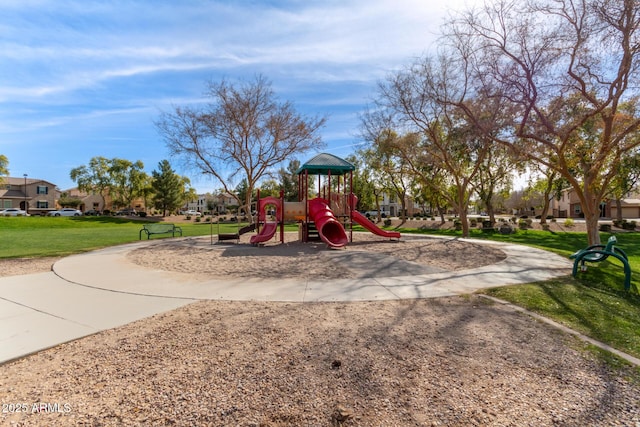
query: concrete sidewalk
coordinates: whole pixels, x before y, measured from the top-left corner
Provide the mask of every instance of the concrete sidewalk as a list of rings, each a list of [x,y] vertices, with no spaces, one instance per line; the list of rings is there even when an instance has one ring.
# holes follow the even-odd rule
[[[327,281],[298,279],[270,280],[260,278],[194,281],[189,275],[145,268],[128,262],[125,255],[131,250],[160,243],[167,244],[165,239],[118,246],[65,258],[55,264],[52,272],[0,278],[0,363],[17,358],[62,343],[180,307],[197,300],[210,299],[304,302],[329,301],[361,301],[442,297],[473,292],[482,288],[532,282],[570,274],[572,264],[566,259],[551,253],[528,247],[481,241],[475,243],[496,245],[507,254],[507,258],[499,263],[474,269],[423,274],[402,274],[391,277],[373,277]],[[335,251],[330,254],[337,262],[354,262],[353,258],[337,259],[341,257],[354,257],[354,251]],[[375,255],[358,251],[358,262],[376,266]],[[193,244],[208,244],[209,239],[190,239]]]

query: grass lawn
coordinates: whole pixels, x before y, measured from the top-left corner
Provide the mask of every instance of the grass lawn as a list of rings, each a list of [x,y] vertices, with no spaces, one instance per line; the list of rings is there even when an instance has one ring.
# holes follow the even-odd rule
[[[115,245],[134,242],[139,240],[139,231],[148,221],[138,220],[119,217],[108,217],[0,217],[0,258],[35,257],[67,255]],[[185,223],[177,224],[182,228],[183,236],[196,236],[209,235],[212,230],[210,223]],[[237,224],[220,224],[220,232],[236,232]],[[162,238],[168,235],[153,235],[152,239]],[[213,234],[218,234],[217,225],[213,225]]]
[[[618,238],[619,245],[628,255],[632,273],[631,292],[626,292],[623,288],[624,273],[617,259],[589,265],[587,272],[580,273],[577,279],[570,277],[530,284],[487,289],[485,293],[511,302],[564,324],[589,336],[640,358],[640,233],[619,233]],[[113,217],[0,217],[0,258],[58,256],[81,252],[114,245],[138,241],[140,230],[145,221]],[[515,234],[507,235],[483,233],[479,230],[471,230],[471,238],[498,240],[543,248],[567,257],[574,252],[587,246],[586,233],[557,233],[533,230],[520,230]],[[218,226],[204,223],[180,223],[184,236],[206,236],[218,233]],[[399,229],[405,233],[434,234],[459,236],[461,232],[449,231],[419,231],[415,229]],[[221,224],[220,233],[235,233],[239,226],[235,224]],[[601,241],[605,242],[609,235],[603,232]]]

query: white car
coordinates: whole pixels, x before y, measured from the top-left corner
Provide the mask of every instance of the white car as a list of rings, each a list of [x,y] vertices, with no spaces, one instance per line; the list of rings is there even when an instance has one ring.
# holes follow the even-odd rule
[[[16,208],[6,208],[8,209],[0,210],[0,216],[29,216],[25,210],[23,210]]]
[[[189,210],[185,212],[185,215],[192,216],[200,216],[202,215],[201,212],[199,212],[195,210]]]
[[[58,210],[49,212],[47,216],[81,216],[82,212],[76,209],[72,208],[65,208]]]

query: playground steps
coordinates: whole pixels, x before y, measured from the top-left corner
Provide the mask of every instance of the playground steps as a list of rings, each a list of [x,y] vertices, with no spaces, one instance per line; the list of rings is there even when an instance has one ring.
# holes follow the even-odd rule
[[[314,222],[308,222],[307,225],[307,241],[320,241],[321,239],[317,228]]]

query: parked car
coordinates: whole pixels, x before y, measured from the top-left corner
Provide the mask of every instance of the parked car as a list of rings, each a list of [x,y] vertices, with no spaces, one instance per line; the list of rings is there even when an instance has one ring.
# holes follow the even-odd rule
[[[195,210],[189,210],[185,212],[185,215],[190,216],[200,216],[202,215],[201,212],[199,212]]]
[[[0,216],[31,216],[24,210],[23,210],[16,208],[6,208],[8,209],[0,210]]]
[[[93,209],[87,211],[83,214],[86,216],[96,216],[101,215],[100,211]]]
[[[127,208],[125,209],[123,209],[116,212],[115,215],[120,216],[133,216],[137,215],[137,211],[136,213],[135,209]]]
[[[52,211],[48,213],[48,216],[79,216],[83,215],[82,212],[76,209],[72,208],[63,208],[63,209]]]

